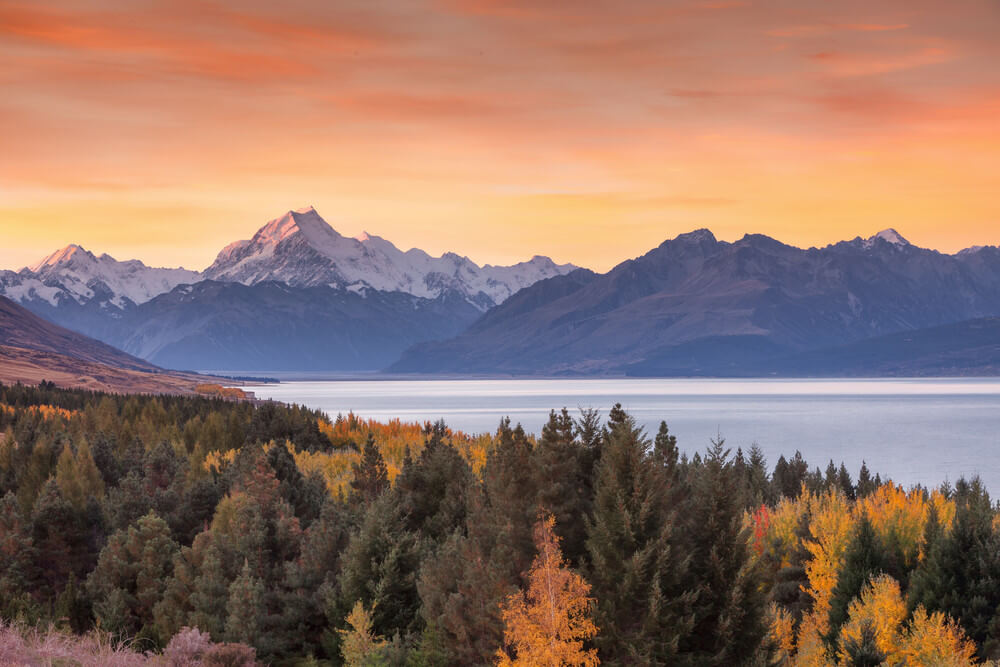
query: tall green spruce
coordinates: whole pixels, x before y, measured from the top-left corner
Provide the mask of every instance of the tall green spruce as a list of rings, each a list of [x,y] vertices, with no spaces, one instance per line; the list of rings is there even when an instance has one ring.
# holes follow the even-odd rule
[[[504,419],[498,427],[495,446],[488,456],[483,473],[483,480],[469,496],[467,534],[456,533],[445,544],[437,557],[429,560],[421,573],[420,592],[424,607],[422,612],[428,623],[437,629],[439,640],[455,663],[473,665],[491,664],[504,636],[500,604],[522,584],[521,576],[528,568],[534,555],[531,527],[538,510],[536,476],[532,474],[534,451],[521,426],[511,427],[509,419]]]
[[[922,604],[929,612],[942,611],[958,621],[979,647],[981,658],[1000,659],[1000,537],[992,524],[994,514],[989,497],[979,480],[975,479],[970,484],[961,479],[955,486],[956,513],[951,530],[943,536],[932,535],[929,553],[911,578],[908,605],[911,609]]]
[[[738,665],[760,651],[766,632],[764,621],[764,598],[758,571],[749,565],[749,544],[747,532],[742,526],[743,500],[733,489],[739,488],[728,452],[719,438],[708,450],[701,466],[692,473],[690,502],[683,509],[685,544],[681,547],[690,559],[687,581],[698,590],[693,610],[694,629],[681,638],[680,647],[684,663],[702,665]]]
[[[585,573],[597,602],[595,622],[601,630],[595,640],[602,663],[611,665],[668,663],[676,661],[679,647],[688,637],[692,627],[692,595],[684,591],[690,566],[689,560],[676,548],[674,529],[680,507],[670,506],[670,461],[664,444],[663,451],[651,452],[651,444],[634,421],[617,406],[613,410],[597,467],[592,517],[587,523],[587,562]]]

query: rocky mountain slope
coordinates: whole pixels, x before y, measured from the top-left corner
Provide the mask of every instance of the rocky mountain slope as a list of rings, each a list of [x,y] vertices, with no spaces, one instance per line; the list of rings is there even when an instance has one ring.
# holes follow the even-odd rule
[[[396,372],[508,373],[644,373],[643,368],[678,371],[703,366],[719,359],[758,360],[845,344],[887,334],[1000,314],[1000,252],[995,248],[978,248],[951,255],[915,247],[893,230],[816,249],[798,249],[762,235],[748,235],[733,243],[719,241],[707,230],[699,230],[668,241],[639,258],[628,260],[603,275],[580,271],[538,282],[487,313],[454,340],[416,345],[389,369]]]

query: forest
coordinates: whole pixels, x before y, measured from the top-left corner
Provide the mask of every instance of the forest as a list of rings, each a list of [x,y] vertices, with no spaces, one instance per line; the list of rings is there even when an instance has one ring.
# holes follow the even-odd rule
[[[1000,513],[978,480],[904,489],[862,467],[855,475],[831,462],[821,471],[795,453],[769,466],[758,447],[731,450],[723,440],[679,445],[665,423],[649,435],[618,405],[608,412],[554,410],[537,437],[504,419],[492,435],[466,435],[439,423],[376,422],[269,402],[163,396],[117,395],[59,389],[47,382],[37,386],[0,386],[0,663],[50,650],[108,652],[121,664],[220,665],[974,665],[1000,659]]]

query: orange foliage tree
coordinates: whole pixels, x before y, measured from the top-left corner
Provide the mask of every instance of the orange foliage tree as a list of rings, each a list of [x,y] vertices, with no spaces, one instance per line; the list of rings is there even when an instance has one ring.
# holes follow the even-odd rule
[[[568,569],[561,553],[558,536],[554,532],[555,519],[550,515],[539,519],[534,528],[535,543],[538,553],[528,574],[529,589],[510,596],[502,609],[505,647],[498,651],[498,666],[548,666],[579,665],[587,667],[600,664],[595,649],[584,649],[584,642],[597,634],[597,628],[589,616],[593,600],[589,597],[590,586],[582,577]]]

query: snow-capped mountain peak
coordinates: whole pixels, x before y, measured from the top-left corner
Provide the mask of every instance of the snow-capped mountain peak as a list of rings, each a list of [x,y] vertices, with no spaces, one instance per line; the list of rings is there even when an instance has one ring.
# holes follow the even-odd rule
[[[875,242],[878,240],[884,241],[892,245],[899,247],[904,247],[912,245],[906,239],[893,228],[889,228],[879,232],[865,240],[864,244],[866,248],[870,248],[874,246]]]
[[[342,288],[405,292],[420,297],[435,298],[448,291],[455,291],[482,310],[495,305],[523,287],[540,279],[568,272],[576,268],[571,265],[558,266],[549,260],[547,264],[533,261],[509,267],[480,266],[451,252],[436,258],[417,248],[403,252],[388,240],[365,232],[354,238],[345,237],[328,224],[312,207],[289,212],[267,223],[248,241],[242,241],[228,246],[204,273],[209,279],[249,284],[272,280],[295,286],[312,286],[327,285]]]
[[[106,253],[98,257],[78,244],[70,244],[17,273],[5,272],[0,287],[5,295],[23,303],[33,300],[42,300],[56,307],[60,302],[70,300],[82,305],[93,300],[121,309],[130,302],[136,304],[142,303],[181,284],[196,282],[201,279],[199,273],[182,269],[152,268],[137,260],[119,262]]]
[[[71,244],[54,252],[32,265],[24,268],[33,273],[37,273],[46,268],[65,264],[81,256],[89,256],[89,259],[96,260],[93,255],[77,244]]]

